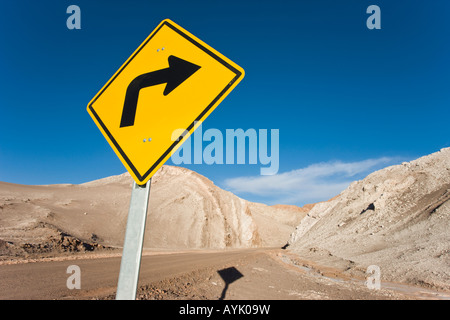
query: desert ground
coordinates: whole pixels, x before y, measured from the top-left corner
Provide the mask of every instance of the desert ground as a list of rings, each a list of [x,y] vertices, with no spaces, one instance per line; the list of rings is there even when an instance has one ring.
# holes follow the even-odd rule
[[[321,270],[314,265],[277,249],[266,249],[255,249],[208,250],[175,252],[144,252],[143,256],[137,295],[137,300],[317,300],[352,300],[356,299],[379,300],[450,299],[450,295],[429,289],[395,283],[383,283],[381,290],[371,290],[366,287],[363,278],[350,278],[336,269],[328,268]],[[53,258],[25,263],[3,264],[0,269],[2,279],[0,299],[43,300],[110,300],[115,299],[115,294],[120,264],[120,254],[95,254],[87,257]],[[81,290],[67,289],[66,282],[69,276],[66,271],[70,265],[79,265],[81,272]]]
[[[210,180],[192,171],[180,167],[163,166],[152,179],[151,191],[137,299],[144,300],[225,300],[370,299],[450,299],[450,235],[449,231],[450,195],[450,147],[408,163],[390,167],[373,173],[361,181],[356,181],[338,195],[328,201],[301,207],[283,205],[271,206],[247,201],[214,185]],[[32,186],[0,182],[0,299],[114,299],[132,184],[132,178],[127,173],[77,185],[72,184]],[[366,270],[372,264],[381,269],[381,289],[369,289],[365,282],[368,276]],[[78,265],[81,271],[81,289],[69,289],[66,284],[69,275],[66,271],[69,265]]]

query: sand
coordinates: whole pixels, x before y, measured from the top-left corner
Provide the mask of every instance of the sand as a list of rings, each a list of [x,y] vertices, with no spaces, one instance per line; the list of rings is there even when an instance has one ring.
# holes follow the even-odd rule
[[[128,173],[118,175],[78,185],[59,185],[29,186],[0,182],[0,259],[22,258],[26,257],[30,258],[57,253],[72,253],[96,250],[104,250],[122,247],[131,192],[132,179]],[[211,249],[265,247],[279,247],[285,244],[295,227],[306,214],[305,210],[296,207],[280,208],[249,202],[219,188],[206,178],[188,169],[164,165],[152,179],[151,190],[144,243],[144,248],[163,249],[191,249],[206,248]]]
[[[450,147],[417,160],[386,168],[371,174],[364,179],[353,183],[336,198],[327,202],[316,204],[296,228],[289,241],[289,250],[306,259],[345,270],[349,275],[364,273],[369,265],[376,265],[380,267],[382,279],[450,291]]]

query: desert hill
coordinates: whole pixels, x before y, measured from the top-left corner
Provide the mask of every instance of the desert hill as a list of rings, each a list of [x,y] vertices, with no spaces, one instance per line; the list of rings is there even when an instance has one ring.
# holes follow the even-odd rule
[[[287,208],[249,202],[219,188],[206,178],[190,170],[172,166],[163,166],[152,179],[149,207],[144,244],[144,248],[183,249],[206,248],[239,248],[269,246],[282,246],[308,210],[292,206]],[[78,185],[57,185],[35,186],[22,185],[0,182],[0,254],[19,255],[25,252],[45,252],[57,248],[64,251],[76,251],[108,247],[122,247],[131,193],[132,180],[128,173],[118,175]]]
[[[330,201],[316,204],[296,228],[289,239],[289,249],[303,257],[318,262],[347,269],[350,274],[356,270],[365,271],[369,265],[378,265],[381,270],[381,279],[392,281],[432,286],[433,287],[450,289],[450,147],[411,162],[388,167],[371,174],[361,181],[354,182],[338,196]]]

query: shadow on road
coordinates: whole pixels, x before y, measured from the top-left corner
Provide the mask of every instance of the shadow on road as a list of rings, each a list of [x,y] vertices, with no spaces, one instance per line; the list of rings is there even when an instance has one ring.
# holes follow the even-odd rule
[[[230,268],[223,269],[218,271],[218,273],[221,277],[225,283],[225,286],[219,299],[219,300],[223,300],[225,299],[226,291],[228,290],[229,284],[230,284],[243,277],[243,273],[242,275],[235,267],[228,267]]]

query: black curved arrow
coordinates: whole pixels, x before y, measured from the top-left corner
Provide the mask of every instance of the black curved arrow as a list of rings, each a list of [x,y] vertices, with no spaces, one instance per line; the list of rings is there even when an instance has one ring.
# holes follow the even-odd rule
[[[167,68],[140,75],[133,80],[129,85],[126,92],[120,127],[124,127],[133,126],[134,124],[138,99],[140,90],[147,87],[167,83],[163,94],[166,96],[197,71],[201,67],[172,55],[168,57],[169,68]]]

